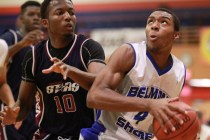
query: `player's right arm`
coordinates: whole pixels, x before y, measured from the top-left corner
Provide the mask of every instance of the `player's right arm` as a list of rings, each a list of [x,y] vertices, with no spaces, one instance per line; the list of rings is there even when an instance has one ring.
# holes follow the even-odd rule
[[[164,124],[173,130],[174,128],[168,117],[171,117],[180,122],[183,121],[177,116],[176,116],[174,110],[185,114],[184,110],[169,104],[169,101],[175,99],[148,99],[135,97],[131,97],[123,96],[114,90],[119,86],[120,82],[121,83],[127,72],[129,72],[134,65],[135,61],[135,56],[133,48],[126,44],[124,45],[115,50],[115,51],[110,58],[108,63],[105,67],[97,76],[91,88],[88,93],[87,98],[87,105],[92,108],[102,109],[105,110],[117,112],[148,112],[156,118],[164,129]]]

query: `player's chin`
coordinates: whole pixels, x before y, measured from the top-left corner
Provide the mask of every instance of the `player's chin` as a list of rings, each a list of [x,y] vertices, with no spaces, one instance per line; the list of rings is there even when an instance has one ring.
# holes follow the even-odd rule
[[[63,35],[69,37],[69,36],[73,36],[74,34],[74,32],[63,32]]]
[[[32,30],[41,29],[41,25],[37,24],[33,24],[32,29]]]

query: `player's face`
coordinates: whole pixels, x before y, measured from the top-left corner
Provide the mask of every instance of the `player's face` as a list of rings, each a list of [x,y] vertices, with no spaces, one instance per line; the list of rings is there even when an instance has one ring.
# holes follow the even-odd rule
[[[35,29],[39,29],[41,28],[41,24],[40,20],[41,22],[40,13],[40,7],[34,6],[28,6],[26,9],[26,10],[23,15],[20,16],[21,22],[21,24],[23,24],[24,27],[25,26],[26,31],[29,32]],[[19,25],[21,26],[22,26],[22,25]]]
[[[177,38],[178,34],[174,29],[174,24],[172,15],[166,12],[162,11],[155,11],[148,17],[147,22],[146,29],[146,33],[148,49],[151,51],[155,52],[163,50],[170,52],[171,50],[171,48],[175,38]]]
[[[76,21],[75,11],[74,10],[73,3],[69,0],[54,0],[52,1],[51,1],[49,6],[48,8],[49,16],[48,14],[47,26],[49,33],[55,34],[68,35],[73,35],[74,33]]]

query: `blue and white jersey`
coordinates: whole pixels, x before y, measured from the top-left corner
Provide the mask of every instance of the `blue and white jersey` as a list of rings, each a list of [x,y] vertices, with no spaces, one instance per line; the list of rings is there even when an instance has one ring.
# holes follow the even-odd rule
[[[124,96],[156,99],[161,98],[178,97],[182,89],[185,79],[185,68],[184,64],[173,55],[170,56],[171,64],[167,68],[160,70],[151,55],[147,52],[146,47],[146,42],[136,43],[130,44],[130,46],[133,47],[135,54],[135,63],[133,67],[127,74],[121,83],[116,90]],[[153,134],[152,127],[153,116],[147,112],[112,112],[104,110],[101,110],[97,121],[91,129],[98,128],[102,132],[95,132],[98,136],[91,140],[99,139],[100,140],[148,140],[153,138]],[[81,134],[85,140],[89,140],[84,136],[86,131],[82,129]]]

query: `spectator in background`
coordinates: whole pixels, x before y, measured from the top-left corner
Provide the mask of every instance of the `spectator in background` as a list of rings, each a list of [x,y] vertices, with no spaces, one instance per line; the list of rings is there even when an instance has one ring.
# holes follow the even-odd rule
[[[43,39],[43,32],[39,29],[41,29],[40,14],[40,8],[41,4],[39,2],[35,1],[27,1],[21,5],[21,9],[20,14],[17,20],[16,26],[17,30],[6,30],[0,37],[2,39],[6,41],[9,47],[8,57],[7,60],[8,66],[7,79],[8,83],[12,90],[13,95],[15,100],[17,99],[21,80],[21,64],[25,55],[27,51],[31,50],[31,47],[39,42]],[[32,139],[33,134],[36,128],[35,125],[35,106],[22,123],[20,122],[15,125],[5,126],[6,128],[6,132],[4,137],[8,139],[9,140],[23,140],[27,139],[28,140]]]
[[[86,127],[90,127],[94,121],[94,110],[87,108],[86,103],[87,90],[89,89],[93,82],[97,73],[105,66],[104,61],[105,57],[103,49],[99,43],[80,34],[80,35],[75,34],[76,18],[73,4],[71,0],[44,0],[41,7],[42,24],[47,28],[49,35],[49,40],[43,41],[26,54],[26,56],[23,62],[22,73],[23,71],[19,95],[14,107],[12,108],[6,108],[3,120],[3,124],[10,124],[24,119],[31,107],[35,99],[36,91],[38,90],[41,96],[40,100],[42,101],[44,107],[41,111],[41,118],[39,124],[39,128],[35,134],[35,139],[40,140],[40,139],[51,140],[65,139],[78,140],[81,128]]]

